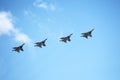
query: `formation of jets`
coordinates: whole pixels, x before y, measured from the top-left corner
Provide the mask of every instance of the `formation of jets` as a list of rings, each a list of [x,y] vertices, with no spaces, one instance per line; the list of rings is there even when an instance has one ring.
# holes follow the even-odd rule
[[[81,33],[82,36],[80,37],[86,37],[84,38],[88,39],[88,37],[92,37],[92,33],[94,29],[91,30],[87,32]],[[71,39],[70,39],[73,34],[73,33],[65,37],[61,37],[60,40],[62,42],[67,43],[68,40],[70,43]],[[42,40],[44,41],[37,42],[36,41],[35,46],[38,47],[42,48],[44,46],[45,48],[46,44],[45,43],[47,39]],[[23,44],[17,47],[13,47],[13,50],[11,51],[15,51],[19,53],[21,52],[19,51],[24,51],[23,48],[23,47],[25,44],[24,42]]]

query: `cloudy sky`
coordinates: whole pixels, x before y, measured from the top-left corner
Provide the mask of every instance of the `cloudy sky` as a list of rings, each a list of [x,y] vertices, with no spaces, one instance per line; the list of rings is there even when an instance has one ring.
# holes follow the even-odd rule
[[[120,39],[119,35],[120,27],[120,1],[118,0],[60,0],[0,0],[0,58],[0,80],[120,80],[120,45],[119,43]],[[81,33],[89,31],[94,28],[95,29],[92,34],[94,34],[92,38],[87,39],[80,37]],[[18,53],[12,51],[12,47],[18,46],[23,43],[25,43],[24,52]],[[34,43],[45,39],[47,37],[46,47],[40,48],[34,47]],[[59,38],[69,35],[69,34],[74,33],[71,37],[71,41],[66,44],[59,41]]]

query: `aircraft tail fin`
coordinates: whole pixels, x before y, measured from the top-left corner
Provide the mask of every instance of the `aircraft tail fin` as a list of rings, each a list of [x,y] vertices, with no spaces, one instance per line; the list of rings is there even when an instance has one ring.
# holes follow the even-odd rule
[[[72,33],[68,36],[72,36],[74,34]]]
[[[44,43],[47,39],[47,38],[44,40]]]
[[[91,32],[95,30],[93,29],[92,29]]]

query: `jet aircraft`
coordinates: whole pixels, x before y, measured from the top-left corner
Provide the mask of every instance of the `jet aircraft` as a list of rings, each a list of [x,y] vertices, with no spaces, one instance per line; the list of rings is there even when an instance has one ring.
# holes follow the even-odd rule
[[[47,39],[44,40],[40,42],[36,42],[35,45],[36,46],[42,48],[42,46],[46,46],[45,42],[46,42]]]
[[[88,37],[92,37],[92,33],[94,29],[93,29],[89,31],[84,33],[80,33],[83,35],[80,37],[84,37],[88,39]]]
[[[61,37],[60,40],[61,41],[65,43],[67,43],[68,40],[70,42],[71,41],[70,37],[74,34],[71,34],[65,37]]]
[[[23,44],[17,47],[13,47],[13,50],[11,51],[15,51],[19,53],[21,52],[19,51],[24,51],[23,48],[23,47],[25,44],[24,42]]]

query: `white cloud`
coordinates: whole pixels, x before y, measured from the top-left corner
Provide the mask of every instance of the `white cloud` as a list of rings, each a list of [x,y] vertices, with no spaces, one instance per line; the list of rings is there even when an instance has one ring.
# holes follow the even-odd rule
[[[46,10],[55,11],[56,9],[55,5],[54,4],[43,1],[39,1],[37,0],[32,4],[36,7],[41,8]]]
[[[48,7],[47,3],[43,2],[40,3],[39,2],[37,6],[40,8],[48,9]]]
[[[9,12],[5,13],[7,12],[0,12],[0,35],[5,34],[9,34],[12,29],[13,29],[13,24],[11,23],[12,21],[13,20],[9,17],[12,17],[10,13]]]
[[[9,35],[9,34],[15,37],[13,38],[17,41],[22,42],[29,43],[31,40],[28,36],[20,31],[16,28],[15,27],[13,23],[13,17],[11,13],[9,12],[0,12],[0,36],[3,35]]]

